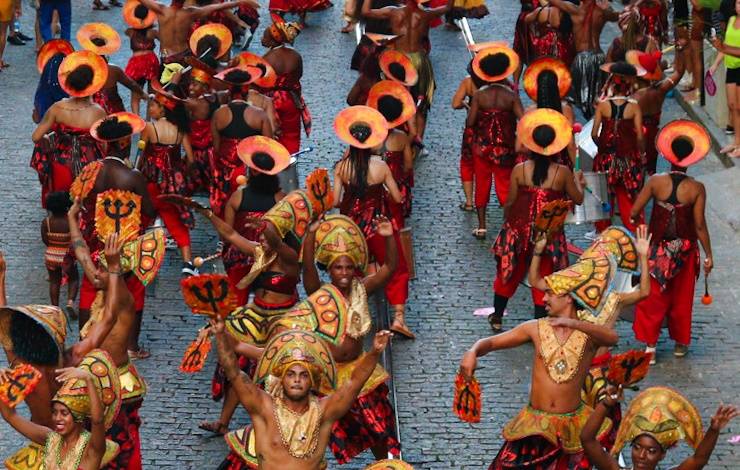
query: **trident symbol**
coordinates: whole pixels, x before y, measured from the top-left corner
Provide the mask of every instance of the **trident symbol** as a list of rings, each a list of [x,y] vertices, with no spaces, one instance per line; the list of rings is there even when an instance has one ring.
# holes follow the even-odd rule
[[[319,182],[311,185],[310,189],[314,195],[321,203],[321,212],[324,212],[326,210],[325,203],[325,199],[328,193],[329,189],[329,184],[321,184],[326,182],[326,180],[322,178]]]
[[[182,368],[194,368],[198,367],[202,363],[204,359],[201,353],[200,348],[206,340],[205,338],[197,343],[196,348],[185,357],[182,364]]]
[[[547,209],[543,210],[543,218],[547,221],[547,225],[544,231],[548,230],[552,224],[553,220],[563,215],[569,210],[567,206],[557,206],[553,209]]]
[[[633,370],[639,367],[648,358],[644,357],[638,358],[626,358],[621,361],[620,366],[625,369],[624,378],[624,382],[628,384],[630,381]]]
[[[32,372],[28,372],[15,377],[10,377],[8,382],[7,395],[11,403],[16,401],[26,388],[26,383],[34,378],[34,374]],[[15,389],[18,391],[17,393],[13,390]]]
[[[114,202],[107,198],[103,203],[104,211],[107,216],[115,221],[115,232],[120,232],[121,226],[121,220],[131,215],[136,207],[136,203],[133,201],[129,201],[125,204],[128,210],[125,214],[122,210],[124,204],[121,200],[117,199]],[[111,210],[111,205],[115,210],[113,213]]]
[[[198,286],[191,286],[190,288],[193,294],[202,302],[208,304],[211,308],[214,315],[218,315],[219,309],[217,304],[225,299],[228,294],[228,283],[226,279],[221,279],[218,284],[219,294],[216,294],[213,284],[211,280],[206,281],[203,285],[206,291],[205,296]]]

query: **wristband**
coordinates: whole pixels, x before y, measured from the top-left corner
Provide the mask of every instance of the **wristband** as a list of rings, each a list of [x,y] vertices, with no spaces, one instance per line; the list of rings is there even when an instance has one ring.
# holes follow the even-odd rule
[[[120,271],[116,271],[108,270],[106,271],[110,274],[119,275],[123,275],[123,272],[119,270]]]

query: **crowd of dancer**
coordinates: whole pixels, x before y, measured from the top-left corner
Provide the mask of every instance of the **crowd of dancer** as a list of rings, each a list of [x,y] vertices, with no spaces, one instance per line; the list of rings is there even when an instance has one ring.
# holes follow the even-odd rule
[[[293,45],[305,25],[306,13],[327,7],[328,2],[270,1],[271,21],[260,40],[267,53],[231,52],[236,38],[247,44],[259,21],[256,1],[164,5],[150,0],[128,0],[122,9],[132,53],[125,69],[107,62],[121,46],[120,33],[105,23],[85,24],[76,32],[81,51],[64,39],[47,40],[36,58],[41,78],[33,106],[37,120],[31,164],[41,182],[41,206],[50,213],[41,223],[51,305],[6,305],[4,260],[0,259],[0,336],[10,367],[0,370],[0,415],[31,442],[5,461],[8,469],[142,469],[140,411],[148,386],[133,362],[150,356],[139,344],[147,285],[157,276],[169,239],[177,245],[182,262],[181,293],[188,308],[209,318],[185,353],[179,370],[190,373],[202,370],[214,339],[218,355],[210,395],[223,403],[218,420],[201,422],[200,429],[223,436],[230,449],[218,469],[326,469],[326,449],[343,465],[369,449],[377,460],[369,469],[409,469],[401,459],[387,379],[379,359],[391,338],[416,339],[406,322],[409,283],[415,270],[408,220],[413,207],[414,159],[428,150],[424,137],[436,87],[428,32],[445,17],[450,28],[459,17],[479,18],[488,12],[480,2],[449,1],[422,7],[415,0],[347,2],[347,29],[361,17],[367,24],[349,66],[360,73],[347,95],[348,106],[334,117],[334,134],[348,147],[330,171],[319,167],[308,174],[302,189],[295,183],[303,133],[310,135],[312,118],[302,92],[303,58]],[[652,470],[680,438],[697,450],[678,469],[691,470],[706,466],[722,428],[739,413],[734,406],[720,406],[704,434],[700,415],[688,399],[669,387],[646,388],[621,414],[621,392],[642,378],[657,358],[656,346],[665,320],[678,358],[688,354],[695,286],[701,263],[706,277],[713,268],[711,244],[704,216],[706,189],[685,171],[707,155],[711,144],[705,128],[683,119],[659,126],[663,101],[690,63],[680,24],[672,75],[666,77],[659,47],[667,41],[666,6],[658,0],[637,0],[618,13],[604,2],[552,0],[537,6],[523,3],[512,48],[501,42],[470,44],[472,59],[453,101],[454,109],[468,108],[459,167],[465,198],[460,209],[477,213],[476,239],[487,239],[486,212],[493,186],[505,218],[491,249],[496,262],[493,304],[488,320],[494,336],[476,342],[461,359],[454,409],[467,420],[472,409],[480,420],[480,392],[474,375],[479,356],[531,342],[535,348],[529,405],[503,428],[504,444],[490,469],[620,469],[616,455],[629,443],[633,468]],[[567,243],[564,218],[598,190],[584,177],[576,139],[579,116],[593,119],[590,133],[598,148],[592,167],[607,189],[593,243],[583,250]],[[531,289],[534,319],[504,330],[504,309],[525,277]],[[618,316],[634,304],[634,333],[646,349],[612,356]],[[190,233],[198,214],[212,225],[220,240],[216,255],[193,258]],[[376,292],[386,298],[391,315],[389,330],[374,331],[368,296]],[[622,32],[604,56],[598,41],[607,21],[618,21]],[[248,411],[252,425],[232,431],[229,424],[239,404]],[[207,262],[223,263],[225,274],[199,272]],[[65,341],[70,320],[78,320],[79,340]],[[118,83],[131,90],[129,113],[118,91]],[[669,173],[655,173],[660,155],[672,165]],[[534,103],[525,109],[519,95],[519,84]],[[29,419],[14,411],[22,400],[29,406]],[[652,213],[647,227],[643,210],[652,201]],[[287,22],[285,13],[297,13],[301,23]]]

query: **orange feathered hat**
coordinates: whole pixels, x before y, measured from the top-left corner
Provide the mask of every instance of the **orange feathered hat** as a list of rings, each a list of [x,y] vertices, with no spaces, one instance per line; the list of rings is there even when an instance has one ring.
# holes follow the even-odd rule
[[[120,140],[129,137],[134,134],[140,133],[146,126],[146,122],[138,115],[128,112],[117,112],[97,121],[91,126],[90,131],[91,136],[95,139],[102,142],[108,142]],[[108,126],[119,126],[127,124],[132,128],[128,133],[128,126],[125,127],[125,134],[121,135],[121,132],[116,132],[112,135],[106,135],[105,131],[101,132],[101,125],[103,130]]]
[[[397,100],[401,105],[401,110],[398,116],[387,123],[389,128],[394,128],[406,122],[415,115],[416,111],[415,103],[411,94],[405,86],[399,82],[391,80],[382,80],[374,85],[369,91],[366,106],[379,110],[380,99],[389,98]]]
[[[271,138],[263,136],[252,136],[244,139],[239,142],[237,148],[238,157],[250,168],[259,172],[270,175],[274,175],[287,168],[290,164],[290,153],[282,144]]]
[[[76,37],[82,48],[100,55],[109,55],[118,51],[121,45],[121,38],[114,28],[105,23],[87,23],[79,28],[77,32]]]
[[[520,62],[519,57],[514,50],[505,45],[497,45],[485,48],[477,52],[473,60],[472,67],[475,74],[481,79],[487,82],[496,82],[504,79],[513,73],[518,67]],[[501,64],[506,66],[496,74],[492,74],[486,73],[483,69],[485,66],[484,61],[492,58],[501,59]]]
[[[124,21],[131,27],[135,29],[145,29],[151,27],[157,19],[156,13],[155,13],[137,0],[127,0],[123,7],[123,11],[122,12]]]
[[[199,57],[203,55],[209,55],[217,59],[225,55],[231,47],[233,40],[232,33],[227,27],[222,24],[216,23],[209,23],[197,28],[190,36],[189,45],[192,53]],[[201,44],[199,48],[199,43],[204,40],[208,41],[211,37],[217,39],[217,44]],[[212,50],[211,47],[218,47],[218,50]],[[211,50],[206,54],[204,48]]]
[[[61,87],[67,94],[73,97],[85,97],[90,96],[102,89],[105,84],[108,77],[108,66],[104,59],[100,56],[90,51],[84,50],[70,53],[65,58],[60,65],[58,73],[58,79]],[[89,67],[92,71],[92,77],[89,84],[83,90],[78,90],[74,88],[67,83],[69,75],[81,67]]]
[[[42,73],[45,66],[48,61],[57,54],[62,54],[66,56],[74,52],[74,47],[68,41],[61,39],[53,39],[43,44],[37,56],[36,62],[39,73]]]
[[[415,85],[418,81],[418,73],[416,69],[408,56],[401,52],[390,49],[386,49],[379,55],[379,65],[386,78],[400,82],[409,87]]]
[[[700,161],[707,155],[711,146],[710,138],[706,129],[701,125],[695,122],[683,119],[679,119],[670,122],[661,129],[656,138],[656,146],[659,152],[670,162],[675,165],[682,167],[687,167]]]
[[[517,125],[517,135],[525,147],[534,152],[546,156],[550,156],[559,152],[567,146],[572,137],[572,128],[570,122],[563,114],[551,109],[543,108],[527,112],[519,121]]]
[[[572,80],[570,72],[567,66],[559,59],[552,57],[542,57],[531,63],[524,72],[523,81],[524,90],[531,99],[536,101],[537,97],[537,80],[540,73],[544,71],[551,71],[556,75],[558,84],[559,94],[561,98],[565,97],[570,89]]]
[[[368,106],[351,106],[339,112],[336,117],[334,123],[334,129],[337,136],[344,142],[356,148],[365,149],[376,147],[385,141],[388,133],[388,124],[386,120],[380,112]]]

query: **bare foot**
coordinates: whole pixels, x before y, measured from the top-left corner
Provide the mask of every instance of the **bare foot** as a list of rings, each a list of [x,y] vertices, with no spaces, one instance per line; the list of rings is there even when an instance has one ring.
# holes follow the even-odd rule
[[[725,154],[734,151],[736,147],[736,145],[734,142],[723,147],[720,151],[720,153]]]

